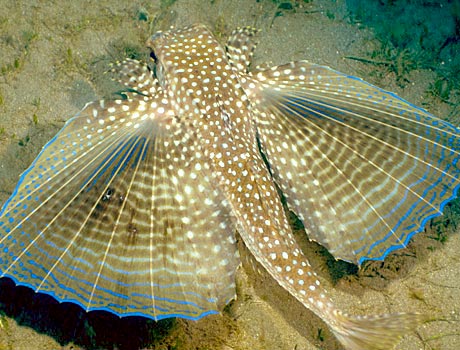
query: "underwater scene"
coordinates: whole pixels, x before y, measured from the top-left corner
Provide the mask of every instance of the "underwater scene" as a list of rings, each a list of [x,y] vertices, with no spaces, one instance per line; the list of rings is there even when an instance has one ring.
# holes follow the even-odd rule
[[[460,182],[460,1],[261,0],[41,1],[0,1],[0,213],[0,349],[94,349],[339,350],[344,349],[455,350],[460,346],[460,234],[460,202],[456,197]]]

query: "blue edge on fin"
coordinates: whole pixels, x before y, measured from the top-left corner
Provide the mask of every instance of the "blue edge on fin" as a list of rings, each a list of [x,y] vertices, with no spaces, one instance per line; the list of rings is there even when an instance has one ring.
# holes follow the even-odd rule
[[[208,310],[196,316],[192,316],[188,314],[176,313],[178,314],[169,314],[159,315],[155,317],[148,313],[141,312],[119,313],[108,307],[91,307],[89,311],[105,311],[120,317],[131,317],[129,316],[145,317],[157,321],[169,318],[178,317],[196,321],[206,316],[220,313],[216,310]],[[19,186],[24,180],[28,173],[32,170],[40,156],[44,153],[48,146],[52,145],[64,130],[66,126],[72,122],[78,116],[71,118],[65,123],[63,127],[52,139],[47,142],[38,155],[31,164],[21,175],[17,185],[8,200],[4,203],[0,212],[1,217],[11,201],[17,194]],[[81,303],[81,302],[71,298],[64,298],[58,297],[53,291],[41,291],[38,293],[48,295],[55,299],[61,303],[67,302],[79,305],[84,310],[86,310],[86,306]],[[23,286],[35,290],[35,286],[19,280],[11,273],[1,277],[12,279],[16,286]]]
[[[108,307],[91,307],[89,311],[106,311],[120,317],[136,316],[149,318],[157,321],[168,318],[178,317],[196,321],[206,316],[220,313],[216,310],[208,310],[196,316],[192,316],[188,314],[165,314],[154,317],[150,314],[141,312],[119,313]],[[404,248],[409,242],[412,237],[423,230],[428,221],[443,214],[439,213],[428,216],[422,220],[420,227],[408,234],[403,244],[392,246],[385,251],[380,257],[375,258],[363,257],[358,260],[359,266],[366,260],[382,261],[393,251]],[[7,206],[17,193],[19,186],[47,147],[54,143],[65,127],[75,119],[78,115],[67,121],[62,129],[44,146],[39,154],[25,172],[21,175],[17,185],[9,199],[4,204],[0,213],[2,215]],[[388,94],[397,99],[426,114],[431,115],[427,111],[405,100],[393,93],[377,87],[357,77],[347,75],[331,69],[333,71],[350,79],[364,83],[375,89],[379,90],[386,94]],[[79,305],[84,311],[87,308],[79,301],[69,298],[64,299],[56,296],[54,292],[41,291],[39,292],[50,296],[62,303],[67,302]],[[459,183],[452,191],[454,193],[440,204],[441,213],[446,204],[456,198],[460,185]],[[8,275],[2,276],[12,279],[17,286],[24,286],[35,290],[33,285],[20,281],[12,275]],[[458,128],[446,121],[440,120],[442,122],[459,132]]]
[[[418,229],[416,229],[408,234],[403,244],[391,246],[379,257],[362,257],[357,261],[360,266],[364,261],[369,260],[378,261],[382,261],[391,253],[396,250],[405,248],[411,239],[415,234],[419,233],[424,230],[426,224],[432,219],[441,215],[446,204],[447,204],[456,198],[458,191],[460,187],[460,182],[452,191],[452,195],[445,200],[441,202],[440,207],[440,213],[433,214],[428,216],[423,219],[421,224]],[[419,107],[400,97],[393,92],[387,91],[369,83],[362,79],[358,77],[353,76],[344,74],[335,70],[331,69],[333,71],[338,74],[342,75],[352,80],[356,80],[369,86],[393,97],[397,100],[401,101],[407,104],[415,109],[420,111],[438,120],[442,123],[448,126],[454,130],[458,133],[460,133],[460,129],[446,121],[440,119],[436,117],[422,108]]]

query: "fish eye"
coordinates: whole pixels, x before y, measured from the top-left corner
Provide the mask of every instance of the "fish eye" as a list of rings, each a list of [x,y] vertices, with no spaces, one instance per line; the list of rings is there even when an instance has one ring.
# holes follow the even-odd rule
[[[157,57],[152,49],[150,53],[150,57],[151,59],[150,64],[148,64],[150,70],[153,74],[153,76],[157,77],[157,71],[158,61]]]
[[[150,52],[150,58],[154,60],[155,64],[157,62],[157,58],[153,50]]]

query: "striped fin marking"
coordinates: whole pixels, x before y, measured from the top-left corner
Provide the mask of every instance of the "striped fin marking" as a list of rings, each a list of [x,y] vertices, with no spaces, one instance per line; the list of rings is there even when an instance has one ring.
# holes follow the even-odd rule
[[[276,179],[287,198],[289,206],[302,220],[310,237],[324,245],[335,257],[360,264],[367,259],[382,259],[393,250],[405,247],[412,236],[422,230],[428,220],[442,213],[443,206],[455,197],[459,183],[459,146],[458,129],[393,94],[371,85],[358,78],[342,74],[326,67],[300,61],[253,73],[246,79],[244,87],[251,101],[263,150]]]
[[[235,294],[234,273],[239,262],[228,203],[215,185],[209,166],[200,156],[201,148],[194,135],[172,112],[166,98],[161,94],[146,96],[134,94],[129,100],[103,101],[90,104],[76,117],[68,121],[64,128],[44,148],[32,165],[25,171],[11,197],[4,205],[0,214],[0,268],[3,276],[10,277],[17,283],[51,295],[59,300],[77,303],[87,310],[103,309],[121,315],[140,315],[158,319],[177,316],[194,319],[219,311]]]

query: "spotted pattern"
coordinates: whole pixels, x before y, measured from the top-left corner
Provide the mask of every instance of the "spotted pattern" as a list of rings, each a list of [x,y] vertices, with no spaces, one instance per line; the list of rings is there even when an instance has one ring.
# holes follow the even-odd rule
[[[127,60],[113,68],[120,71],[120,82],[128,87],[125,100],[91,102],[64,126],[21,177],[15,190],[0,212],[0,271],[17,283],[51,295],[61,301],[71,301],[88,310],[103,309],[119,315],[140,315],[157,319],[178,316],[195,320],[218,311],[235,296],[234,274],[239,262],[235,238],[236,229],[252,255],[281,286],[325,321],[347,349],[387,349],[423,318],[418,315],[403,314],[374,317],[351,317],[337,310],[294,238],[277,191],[279,185],[289,205],[304,223],[309,237],[327,246],[336,257],[360,263],[364,259],[381,259],[393,249],[399,248],[453,197],[458,187],[458,130],[401,99],[360,80],[304,61],[267,69],[249,70],[256,31],[248,27],[234,31],[225,49],[204,26],[196,25],[154,34],[147,43],[155,57],[154,71],[134,60]]]
[[[360,264],[367,259],[383,260],[393,250],[405,247],[413,235],[422,230],[428,220],[441,214],[444,205],[455,196],[460,181],[458,128],[435,117],[392,94],[384,91],[363,81],[305,61],[300,61],[249,74],[244,87],[252,103],[252,109],[258,129],[262,150],[266,155],[276,182],[280,185],[290,207],[301,219],[310,238],[321,243],[337,258]]]

